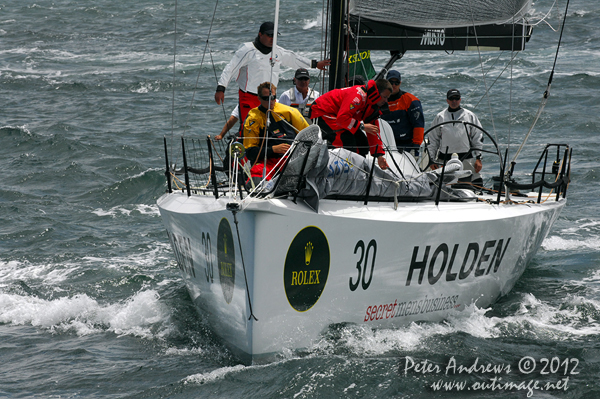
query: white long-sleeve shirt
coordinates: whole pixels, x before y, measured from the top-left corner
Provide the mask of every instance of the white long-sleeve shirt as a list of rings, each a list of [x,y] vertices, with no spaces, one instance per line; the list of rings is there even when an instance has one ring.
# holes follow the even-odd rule
[[[462,123],[453,124],[449,123],[432,130],[428,135],[429,139],[429,146],[428,148],[430,155],[437,159],[445,153],[447,146],[449,154],[456,153],[467,153],[472,147],[475,149],[482,149],[483,145],[483,134],[482,130],[470,125],[465,125]],[[476,115],[471,111],[461,108],[454,112],[452,112],[447,108],[436,115],[432,125],[433,126],[443,122],[452,121],[468,122],[481,127],[481,124]],[[482,152],[474,150],[471,155],[474,157],[480,156]]]
[[[320,95],[318,91],[309,88],[306,98],[304,98],[302,93],[297,90],[296,85],[290,89],[284,92],[280,97],[279,102],[285,105],[291,106],[292,102],[301,105],[305,105],[310,102],[311,104]]]
[[[298,55],[293,52],[277,46],[274,54],[275,64],[271,69],[271,53],[264,54],[257,49],[251,41],[243,44],[241,48],[237,50],[232,59],[223,71],[217,84],[226,88],[232,78],[237,75],[236,81],[240,89],[246,92],[256,94],[258,86],[264,82],[270,82],[277,87],[281,66],[284,65],[295,69],[302,68],[311,68],[311,60],[305,57]]]

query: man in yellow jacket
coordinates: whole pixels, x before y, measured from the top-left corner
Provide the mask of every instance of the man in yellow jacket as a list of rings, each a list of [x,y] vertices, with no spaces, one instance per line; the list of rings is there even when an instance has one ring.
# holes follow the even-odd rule
[[[276,87],[269,82],[264,82],[258,86],[257,92],[260,102],[259,106],[250,110],[244,124],[243,143],[246,149],[246,155],[252,166],[252,176],[262,176],[265,151],[267,158],[267,173],[276,165],[279,160],[287,152],[297,133],[308,126],[307,122],[297,109],[276,102]],[[269,114],[270,122],[267,129],[267,113]]]

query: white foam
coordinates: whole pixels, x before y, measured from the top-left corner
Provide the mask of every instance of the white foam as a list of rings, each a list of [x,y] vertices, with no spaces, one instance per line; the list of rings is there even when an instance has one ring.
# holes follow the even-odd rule
[[[119,205],[111,208],[107,210],[100,208],[95,209],[91,212],[100,217],[109,216],[115,218],[122,215],[129,216],[133,212],[138,212],[144,215],[159,216],[160,214],[159,210],[157,205],[135,204],[129,205]]]
[[[32,136],[32,132],[27,129],[27,125],[17,126],[10,125],[6,125],[1,127],[0,128],[1,129],[10,129],[19,130],[25,133],[29,136]]]
[[[58,267],[54,264],[32,264],[28,262],[13,261],[5,262],[0,261],[0,287],[3,287],[12,282],[20,280],[25,281],[29,281],[36,280],[40,281],[45,285],[54,286],[66,280],[80,269],[80,265],[67,265]]]
[[[567,239],[557,236],[552,236],[545,239],[542,244],[542,248],[549,251],[564,250],[587,249],[597,250],[600,249],[600,237],[590,237],[583,239]]]
[[[583,232],[588,233],[597,233],[600,226],[600,221],[596,220],[584,219],[580,219],[575,222],[568,227],[561,230],[561,233],[567,234],[571,234],[575,235],[580,234]]]
[[[332,353],[341,346],[346,348],[358,356],[379,356],[392,351],[404,352],[422,349],[430,337],[445,336],[460,332],[479,338],[498,338],[519,335],[562,341],[574,339],[578,339],[583,336],[600,336],[600,323],[586,314],[600,312],[600,300],[579,296],[570,296],[560,303],[555,305],[541,301],[531,294],[527,294],[522,297],[519,309],[511,315],[503,317],[485,316],[489,309],[478,308],[473,305],[468,306],[462,311],[452,313],[444,323],[413,323],[404,327],[392,329],[373,329],[367,326],[346,326],[339,331],[339,338],[333,342],[327,338],[322,339],[311,348],[312,353]]]
[[[319,10],[317,17],[314,19],[305,20],[304,22],[305,22],[303,26],[303,30],[308,30],[317,27],[322,27],[323,15],[322,9],[320,12]]]
[[[201,373],[189,376],[184,379],[184,385],[189,383],[194,384],[202,384],[215,381],[224,378],[228,375],[237,373],[245,369],[246,367],[242,365],[237,365],[232,367],[225,367],[214,370],[208,373]]]
[[[173,260],[169,242],[155,242],[147,251],[132,253],[122,257],[106,258],[88,256],[76,261],[61,263],[34,263],[15,261],[4,262],[0,260],[0,288],[5,287],[16,281],[23,281],[30,285],[34,284],[49,287],[55,292],[60,291],[60,284],[87,270],[101,267],[105,269],[123,270],[130,273],[132,269],[143,268],[145,273],[160,265]],[[169,284],[162,282],[158,284]]]
[[[164,353],[167,356],[187,356],[191,355],[195,356],[204,354],[204,350],[200,348],[174,348],[172,347],[167,349]]]
[[[145,290],[137,293],[125,301],[112,304],[102,304],[85,294],[79,294],[72,297],[66,297],[50,300],[41,299],[37,297],[0,293],[0,323],[19,325],[31,325],[47,329],[53,332],[74,332],[79,335],[86,335],[108,331],[113,332],[118,335],[132,335],[147,338],[163,337],[169,331],[168,322],[170,318],[170,313],[168,309],[160,300],[158,293],[153,290]]]

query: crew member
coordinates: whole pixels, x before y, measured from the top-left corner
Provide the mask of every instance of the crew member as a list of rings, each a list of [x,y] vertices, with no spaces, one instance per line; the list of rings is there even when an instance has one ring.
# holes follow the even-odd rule
[[[309,59],[277,46],[273,55],[275,65],[271,66],[274,26],[273,22],[264,22],[260,27],[258,35],[253,42],[244,43],[236,52],[221,74],[214,97],[217,104],[222,104],[224,100],[224,92],[231,79],[235,76],[239,89],[239,102],[242,127],[247,115],[250,110],[260,105],[255,89],[261,82],[270,81],[276,86],[278,82],[281,64],[292,68],[317,68],[323,71],[330,64],[330,60],[317,61]]]
[[[390,70],[386,76],[393,88],[392,93],[388,101],[389,113],[383,115],[382,119],[386,120],[390,125],[393,131],[397,148],[403,148],[409,150],[414,149],[416,155],[418,155],[418,150],[423,141],[424,133],[424,117],[421,102],[417,97],[410,93],[400,90],[401,82],[401,74],[395,70]]]
[[[369,152],[377,159],[379,166],[386,170],[388,166],[384,156],[385,152],[379,134],[379,124],[376,118],[381,114],[380,109],[387,101],[392,91],[390,83],[383,78],[376,81],[369,80],[365,86],[356,86],[332,90],[318,97],[311,108],[311,118],[318,118],[317,124],[321,127],[324,137],[330,142],[333,147],[342,147],[364,156]]]
[[[310,76],[308,70],[304,68],[300,68],[296,70],[294,78],[294,86],[282,94],[279,99],[279,103],[297,108],[305,118],[308,118],[310,108],[315,100],[319,95],[319,92],[311,88],[310,87]]]
[[[460,123],[447,123],[432,130],[429,134],[429,141],[428,150],[433,162],[441,163],[444,159],[449,160],[453,153],[457,153],[462,162],[465,170],[471,170],[473,173],[469,180],[475,185],[483,185],[483,181],[479,173],[482,169],[481,150],[483,147],[483,134],[482,130],[472,125]],[[461,107],[461,95],[458,89],[452,89],[447,92],[447,99],[448,107],[439,113],[434,120],[432,126],[449,121],[467,122],[481,128],[481,123],[474,113]],[[436,169],[438,165],[432,164],[432,169]],[[448,148],[446,155],[446,147]]]
[[[265,153],[267,157],[267,173],[274,168],[278,161],[288,150],[297,133],[308,126],[307,122],[297,109],[276,102],[276,87],[269,82],[264,82],[258,86],[257,91],[260,105],[249,112],[244,124],[243,143],[246,149],[246,155],[252,166],[250,174],[254,177],[262,177]],[[267,113],[269,114],[270,121],[267,129]]]

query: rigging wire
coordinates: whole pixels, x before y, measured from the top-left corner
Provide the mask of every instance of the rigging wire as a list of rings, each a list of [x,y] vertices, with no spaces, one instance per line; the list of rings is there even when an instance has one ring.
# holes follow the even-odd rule
[[[273,88],[278,89],[273,84],[275,60],[276,56],[276,52],[279,20],[279,10],[280,4],[279,0],[276,0],[275,11],[274,24],[273,39],[270,62],[271,67],[270,72],[270,79],[269,98],[268,102],[269,104],[269,108],[266,113],[265,130],[265,140],[264,138],[265,145],[265,149],[263,165],[263,178],[267,177],[266,176],[267,158],[267,154],[268,142],[269,138],[267,133],[271,122],[270,119],[270,114],[272,111],[270,106],[271,102],[271,97],[273,92]],[[260,96],[261,92],[256,94]]]
[[[326,32],[327,27],[326,16],[327,16],[326,11],[326,0],[323,0],[322,4],[321,17],[321,45],[320,43],[321,52],[320,50],[321,55],[320,59],[323,60],[327,59],[326,56],[326,50],[327,30]],[[325,80],[327,71],[319,71],[320,89],[320,93],[325,93]],[[317,82],[313,83],[313,90],[315,86]],[[327,10],[328,8],[328,1],[327,3]]]
[[[495,124],[494,117],[489,95],[489,91],[488,87],[482,59],[481,50],[479,44],[479,38],[477,34],[477,30],[473,14],[473,9],[470,0],[469,1],[469,8],[471,12],[471,16],[477,49],[480,67],[481,67],[482,77],[484,85],[490,116],[491,121],[492,125],[492,129],[494,133],[494,137],[497,142],[497,133],[495,128]]]
[[[547,24],[552,30],[556,32],[556,28],[555,30],[546,20],[552,10],[555,6],[557,2],[557,0],[555,0],[553,4],[550,8],[548,12],[536,23],[535,24],[531,24],[532,26],[536,26],[543,22]]]
[[[504,68],[498,75],[494,81],[492,82],[487,90],[483,95],[473,107],[475,110],[477,107],[485,97],[489,95],[489,93],[499,79],[509,67],[509,66],[512,67],[512,64],[516,58],[519,54],[518,52],[514,52],[511,58],[507,64]],[[491,70],[494,65],[489,69]],[[501,55],[500,53],[499,58]]]
[[[178,11],[177,4],[178,6],[177,0],[175,0],[175,7],[174,30],[174,40],[173,63],[173,79],[172,102],[172,107],[171,124],[172,122],[171,131],[171,146],[170,144],[171,152],[169,158],[173,160],[173,155],[172,153],[174,145],[173,146],[174,134],[174,129],[175,121],[174,123],[175,111],[175,93],[176,67],[177,31],[177,9]]]
[[[207,34],[206,44],[203,52],[199,69],[191,99],[189,111],[186,119],[186,123],[184,124],[184,128],[183,135],[185,136],[186,129],[188,124],[189,118],[191,114],[196,93],[198,89],[198,85],[206,53],[209,48],[209,41],[212,30],[217,9],[219,0],[216,0],[215,6],[210,25],[208,35]],[[223,103],[223,110],[225,119],[227,120],[226,115]],[[212,61],[212,54],[210,54],[211,59]],[[214,62],[213,67],[214,69]]]
[[[329,27],[330,22],[328,16],[330,12],[330,0],[325,0],[323,0],[325,8],[325,1],[326,1],[326,12],[322,15],[322,19],[325,23],[322,23],[324,34],[322,33],[323,40],[324,44],[322,46],[322,59],[327,59],[327,54],[329,43]],[[331,70],[329,69],[323,72],[323,78],[321,84],[321,94],[325,93],[326,87],[325,82],[326,78],[331,79]]]
[[[543,94],[542,100],[538,109],[538,111],[530,128],[519,148],[516,153],[512,161],[514,163],[518,157],[529,137],[541,115],[549,97],[552,82],[556,66],[558,56],[561,44],[569,6],[570,0],[567,0],[564,17],[562,24],[558,43],[552,70],[550,74],[546,89]]]
[[[508,128],[508,132],[507,147],[506,158],[510,150],[511,139],[512,127],[512,109],[513,87],[513,67],[514,65],[512,61],[515,57],[511,57],[510,66],[510,75],[509,84],[510,88],[509,93],[509,107]],[[515,36],[515,20],[513,16],[513,22],[511,32],[512,33],[511,38],[511,54],[515,54],[514,44]]]
[[[176,67],[177,45],[177,33],[178,5],[177,0],[175,0],[174,33],[174,44],[173,67],[173,80],[172,103],[172,108],[171,115],[172,119],[171,134],[171,153],[173,150],[174,145],[173,145],[175,125],[175,100],[176,78]],[[188,113],[183,128],[182,136],[185,136],[186,131],[193,106],[195,95],[198,89],[198,85],[207,49],[210,49],[209,45],[209,41],[213,26],[218,4],[218,0],[216,0],[215,6],[211,20],[209,31],[207,36],[205,48],[203,53],[196,80]],[[213,71],[214,69],[214,62],[212,58],[212,53],[210,53],[211,61],[213,65]],[[225,120],[227,119],[225,113],[224,104],[223,109]],[[172,159],[172,152],[170,157]],[[216,70],[215,72],[215,78],[216,76]]]

